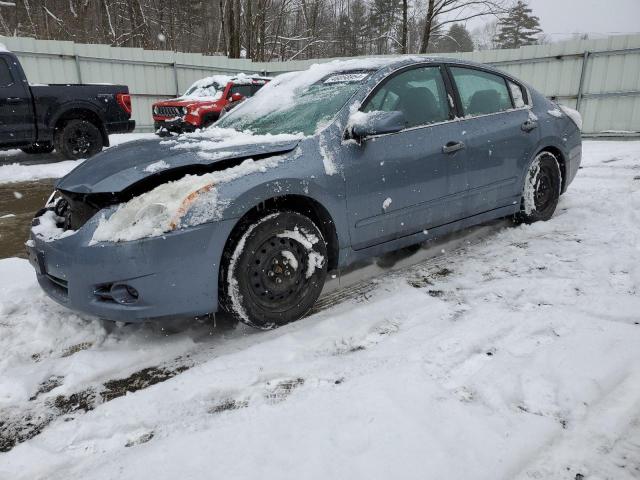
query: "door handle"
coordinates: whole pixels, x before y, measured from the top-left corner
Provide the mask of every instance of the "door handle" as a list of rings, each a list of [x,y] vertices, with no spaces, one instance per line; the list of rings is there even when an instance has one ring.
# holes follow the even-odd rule
[[[446,154],[450,154],[463,149],[465,148],[465,146],[463,142],[452,142],[448,142],[448,143],[442,147],[442,152]]]
[[[531,120],[527,120],[521,125],[521,129],[525,132],[529,132],[537,128],[538,124],[536,121]]]
[[[16,97],[9,97],[6,99],[6,103],[9,104],[17,104],[22,102],[23,100],[22,98]]]

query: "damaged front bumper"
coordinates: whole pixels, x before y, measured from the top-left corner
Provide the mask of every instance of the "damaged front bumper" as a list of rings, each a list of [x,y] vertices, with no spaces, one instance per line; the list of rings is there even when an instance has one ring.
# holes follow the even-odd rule
[[[174,231],[161,236],[120,243],[102,242],[89,245],[100,214],[96,216],[72,235],[47,242],[32,232],[27,247],[29,260],[36,271],[38,282],[49,297],[70,309],[109,320],[132,322],[168,317],[204,315],[218,311],[218,280],[219,268],[225,243],[234,225],[235,220],[225,220]]]

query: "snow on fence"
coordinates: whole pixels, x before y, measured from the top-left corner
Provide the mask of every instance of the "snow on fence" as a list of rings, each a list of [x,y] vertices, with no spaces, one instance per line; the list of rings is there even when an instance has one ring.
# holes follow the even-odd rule
[[[594,40],[574,40],[545,45],[530,46],[512,50],[493,50],[448,55],[496,66],[528,82],[546,95],[579,110],[584,117],[584,133],[594,135],[640,135],[640,35],[623,35]],[[182,92],[195,80],[211,74],[245,72],[271,75],[303,69],[314,63],[333,60],[328,59],[282,62],[254,62],[244,59],[231,59],[220,56],[206,56],[199,54],[149,50],[27,38],[0,36],[0,41],[19,56],[31,83],[120,83],[128,85],[132,94],[134,116],[140,132],[152,130],[151,106],[156,100],[173,97]]]

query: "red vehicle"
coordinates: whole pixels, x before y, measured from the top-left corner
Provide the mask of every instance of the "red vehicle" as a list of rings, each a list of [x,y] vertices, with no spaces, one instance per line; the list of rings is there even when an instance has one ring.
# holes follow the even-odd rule
[[[205,128],[215,122],[220,117],[222,110],[227,111],[245,99],[252,96],[271,79],[267,77],[253,76],[240,74],[234,77],[218,75],[201,79],[196,82],[180,97],[155,103],[152,108],[155,129],[157,134],[162,136],[174,133],[190,132],[200,128]]]

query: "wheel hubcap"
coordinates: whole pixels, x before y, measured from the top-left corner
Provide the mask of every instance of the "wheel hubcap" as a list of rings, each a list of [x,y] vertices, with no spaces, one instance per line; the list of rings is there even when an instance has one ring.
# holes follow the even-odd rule
[[[251,258],[248,271],[249,277],[250,291],[255,300],[264,307],[274,310],[286,309],[298,302],[301,293],[309,281],[304,274],[307,260],[305,248],[295,240],[288,238],[281,238],[274,236],[265,241],[253,254]]]

